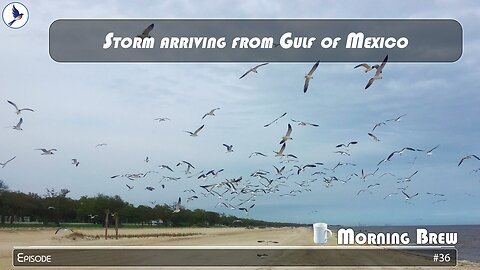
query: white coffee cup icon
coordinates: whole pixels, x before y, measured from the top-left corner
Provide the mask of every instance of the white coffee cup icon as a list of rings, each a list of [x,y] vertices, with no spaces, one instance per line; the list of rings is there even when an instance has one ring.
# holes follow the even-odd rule
[[[328,224],[324,223],[315,223],[313,224],[314,238],[314,243],[317,244],[323,244],[327,243],[328,238],[332,236],[332,232],[327,228],[328,226]]]

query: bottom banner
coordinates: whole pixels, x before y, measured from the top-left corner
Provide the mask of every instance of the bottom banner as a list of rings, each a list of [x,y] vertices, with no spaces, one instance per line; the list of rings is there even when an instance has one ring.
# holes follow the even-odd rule
[[[115,247],[97,246],[99,247],[16,247],[13,251],[13,266],[42,267],[72,267],[111,266],[115,267],[130,266],[156,267],[161,266],[201,266],[205,267],[224,266],[457,266],[457,250],[452,247],[387,247],[374,246],[362,247],[355,246],[349,247],[288,246],[248,246],[235,247],[227,246],[185,247],[172,246],[150,247],[115,246]]]

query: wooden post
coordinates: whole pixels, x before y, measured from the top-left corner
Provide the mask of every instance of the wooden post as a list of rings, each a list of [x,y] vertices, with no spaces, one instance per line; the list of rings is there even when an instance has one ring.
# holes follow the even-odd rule
[[[105,240],[109,239],[108,238],[108,229],[109,219],[110,211],[108,208],[105,212],[106,216],[105,217]]]
[[[118,234],[119,218],[119,214],[120,213],[116,212],[114,214],[115,221],[115,225],[116,239],[118,239]]]

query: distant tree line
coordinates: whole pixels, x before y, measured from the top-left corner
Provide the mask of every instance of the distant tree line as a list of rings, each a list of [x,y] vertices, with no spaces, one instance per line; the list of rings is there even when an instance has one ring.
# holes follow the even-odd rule
[[[83,196],[77,200],[67,197],[68,189],[57,191],[53,189],[47,189],[45,194],[41,196],[35,193],[25,193],[17,191],[10,191],[6,184],[0,179],[0,210],[1,224],[13,223],[14,219],[21,221],[25,217],[29,217],[29,221],[39,221],[46,225],[51,224],[58,226],[62,223],[91,223],[104,225],[107,213],[112,214],[118,214],[120,225],[125,223],[143,225],[160,224],[164,226],[199,226],[203,227],[212,226],[295,226],[296,224],[269,222],[242,218],[199,209],[192,210],[184,209],[177,213],[173,213],[173,206],[158,204],[152,207],[143,205],[136,206],[124,201],[118,195],[110,196],[99,194],[93,197]],[[113,225],[114,219],[109,217],[109,225]]]

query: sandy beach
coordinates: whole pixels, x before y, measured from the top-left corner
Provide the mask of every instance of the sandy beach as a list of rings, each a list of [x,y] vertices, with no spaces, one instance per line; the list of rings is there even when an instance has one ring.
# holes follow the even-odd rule
[[[241,228],[170,228],[120,229],[121,239],[110,239],[106,240],[102,238],[104,231],[100,229],[80,229],[74,231],[79,235],[73,240],[69,231],[61,231],[55,236],[55,229],[51,228],[19,229],[6,228],[0,230],[0,269],[15,269],[12,265],[12,248],[20,246],[170,246],[245,246],[266,245],[256,242],[260,240],[269,241],[275,241],[279,243],[270,245],[293,246],[312,246],[313,231],[308,228],[255,228],[251,229]],[[457,268],[466,269],[479,269],[480,265],[467,262],[459,262]],[[296,269],[291,267],[247,267],[251,269]],[[331,237],[326,245],[336,246],[336,237]],[[329,267],[302,267],[302,269],[326,269]],[[408,267],[412,269],[435,269],[432,267]],[[383,260],[379,258],[364,258],[373,262]],[[397,260],[401,261],[407,255],[399,255]],[[109,230],[109,236],[114,237],[114,230]],[[354,267],[342,267],[339,269],[357,269]],[[390,269],[402,269],[406,267],[388,267]],[[371,267],[374,269],[382,269],[387,267]],[[137,237],[146,234],[152,237]],[[103,269],[90,267],[84,269]],[[22,267],[22,269],[32,269],[34,268]],[[182,269],[178,267],[169,269]],[[81,268],[67,268],[71,269],[83,269]],[[48,268],[44,269],[59,269],[57,268]],[[235,269],[233,266],[227,269]],[[442,269],[450,269],[443,266]]]

